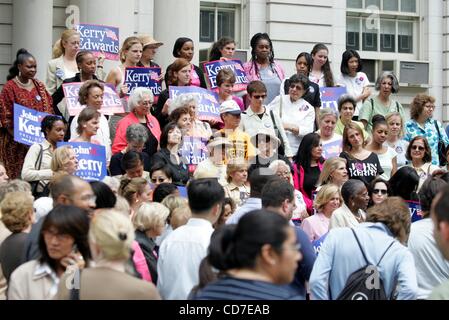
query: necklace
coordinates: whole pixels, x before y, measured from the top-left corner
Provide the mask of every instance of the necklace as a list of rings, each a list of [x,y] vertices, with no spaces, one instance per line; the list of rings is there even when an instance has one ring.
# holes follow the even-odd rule
[[[33,87],[33,83],[32,83],[31,79],[28,79],[28,82],[26,83],[21,82],[18,76],[17,75],[14,79],[17,84],[21,87],[27,89],[29,89]]]

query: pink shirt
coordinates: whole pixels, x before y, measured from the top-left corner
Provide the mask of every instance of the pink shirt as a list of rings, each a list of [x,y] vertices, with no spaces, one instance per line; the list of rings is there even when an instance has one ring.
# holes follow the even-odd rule
[[[195,86],[199,87],[201,86],[201,82],[199,76],[195,70],[194,66],[195,65],[191,64],[191,80],[190,84],[191,86]]]
[[[323,213],[318,213],[307,218],[301,223],[301,227],[308,236],[310,241],[314,241],[320,238],[329,231],[329,225],[330,219],[326,217]]]

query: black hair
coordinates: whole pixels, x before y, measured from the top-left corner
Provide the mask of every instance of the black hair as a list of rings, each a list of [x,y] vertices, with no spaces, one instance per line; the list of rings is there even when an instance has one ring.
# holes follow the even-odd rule
[[[391,192],[391,190],[389,182],[379,177],[377,177],[369,183],[368,188],[369,195],[370,199],[369,207],[375,204],[372,202],[372,198],[373,192],[377,183],[384,183],[387,188],[387,196],[390,196]]]
[[[439,200],[435,202],[433,211],[437,222],[446,221],[444,222],[449,222],[449,186],[445,186],[441,191],[439,194],[440,195]]]
[[[175,41],[172,53],[175,58],[179,58],[180,56],[179,52],[183,46],[186,42],[192,42],[193,44],[193,40],[189,38],[185,37],[180,37]]]
[[[278,178],[274,171],[268,168],[259,168],[252,170],[252,171],[249,176],[248,180],[250,185],[250,197],[253,198],[261,198],[262,192],[262,190],[266,183],[273,179]]]
[[[362,62],[360,56],[357,51],[352,49],[347,49],[342,55],[342,59],[340,69],[341,73],[345,75],[349,75],[349,68],[348,63],[350,59],[354,57],[357,58],[358,62],[358,67],[356,71],[356,72],[360,72],[362,69]]]
[[[316,133],[310,133],[305,135],[302,140],[298,148],[297,153],[294,159],[294,163],[301,165],[306,172],[310,168],[312,151],[312,148],[319,146],[321,140],[320,136]],[[320,164],[324,162],[324,159],[322,156],[319,160]]]
[[[322,67],[322,70],[324,74],[325,86],[328,87],[333,87],[334,85],[334,81],[332,73],[330,66],[329,57],[326,62]],[[325,51],[329,52],[327,46],[321,43],[317,43],[313,48],[311,52],[312,55],[314,55],[321,50],[327,50]]]
[[[425,163],[431,162],[432,160],[432,156],[431,151],[427,138],[423,136],[415,136],[409,143],[407,148],[405,156],[407,160],[411,161],[412,160],[411,153],[412,147],[414,142],[418,140],[422,140],[424,144],[425,150],[424,149],[425,153],[424,156],[422,160]]]
[[[16,55],[16,59],[13,63],[9,70],[9,73],[7,77],[7,81],[11,80],[15,77],[19,75],[19,70],[18,66],[23,64],[27,59],[31,58],[35,59],[34,56],[29,53],[26,49],[22,48],[17,51]]]
[[[229,37],[222,37],[212,45],[209,55],[209,61],[214,61],[219,60],[222,56],[221,52],[219,51],[221,50],[227,45],[231,43],[235,43],[235,40]]]
[[[170,131],[178,127],[176,123],[172,122],[169,122],[163,129],[160,138],[160,148],[162,149],[167,148],[168,142],[168,136]]]
[[[172,183],[161,183],[154,189],[153,194],[153,202],[156,202],[161,203],[168,195],[173,194],[177,189],[178,191],[177,186]]]
[[[39,261],[42,263],[47,263],[52,269],[56,271],[56,261],[51,258],[48,253],[44,237],[44,232],[54,227],[57,231],[58,234],[67,234],[74,238],[74,243],[86,262],[91,259],[91,255],[88,242],[89,219],[87,211],[74,206],[62,205],[58,205],[52,209],[44,219],[39,235],[38,244],[41,256]]]
[[[425,180],[420,189],[418,193],[419,199],[421,206],[422,211],[429,214],[431,206],[433,200],[440,190],[442,190],[448,183],[442,179],[438,177],[434,176],[430,176]]]
[[[261,196],[262,202],[262,207],[264,208],[271,207],[275,208],[279,208],[285,200],[292,202],[294,199],[294,189],[291,183],[283,179],[277,178],[270,181],[263,187]]]
[[[310,83],[309,79],[305,76],[301,74],[293,74],[288,80],[288,87],[292,84],[301,83],[303,87],[304,91],[302,98],[303,97],[308,93],[310,85]]]
[[[190,209],[191,209],[192,213],[197,214],[208,213],[215,205],[220,204],[224,201],[225,195],[223,187],[219,184],[217,179],[207,178],[205,179],[196,179],[190,182],[187,187],[188,200]]]
[[[269,59],[270,67],[274,62],[274,51],[271,39],[267,33],[256,33],[251,39],[250,43],[251,49],[251,59],[252,67],[255,69],[256,75],[260,76],[259,75],[259,70],[256,62],[257,58],[256,53],[256,49],[257,45],[260,40],[266,40],[269,42],[270,48],[270,54],[268,58]]]
[[[282,253],[282,246],[287,237],[288,221],[280,215],[266,210],[256,210],[245,215],[239,220],[238,224],[226,225],[216,230],[212,235],[209,250],[208,258],[211,265],[217,269],[223,271],[238,268],[254,268],[263,246],[268,244],[278,253]]]
[[[84,60],[84,57],[89,54],[93,55],[94,54],[90,51],[86,50],[80,50],[76,55],[76,61],[77,65],[81,64]]]
[[[302,52],[297,56],[296,60],[296,64],[297,64],[300,58],[303,57],[304,57],[307,63],[308,67],[308,72],[309,74],[313,65],[313,59],[311,54],[307,52]]]
[[[343,184],[341,190],[341,194],[345,204],[349,207],[349,202],[351,198],[355,196],[359,190],[363,187],[366,187],[364,182],[360,180],[352,179],[350,179]]]
[[[173,172],[168,164],[165,163],[161,161],[156,161],[158,162],[154,163],[150,170],[150,178],[155,171],[160,171],[164,172],[168,179],[169,178],[173,178]]]
[[[353,97],[351,95],[347,94],[342,94],[344,95],[340,96],[337,102],[338,106],[338,111],[341,112],[342,107],[344,103],[350,102],[353,106],[355,112],[357,104],[357,103]]]
[[[41,131],[44,135],[45,138],[47,138],[47,130],[50,131],[52,130],[54,123],[58,121],[61,121],[65,124],[63,125],[67,125],[67,123],[64,118],[56,115],[48,115],[44,117],[41,123]]]
[[[379,114],[377,114],[372,117],[372,129],[373,133],[374,131],[378,126],[383,125],[388,126],[387,122],[384,116]]]
[[[144,160],[142,155],[140,152],[134,151],[129,151],[124,154],[121,162],[121,166],[124,171],[125,171],[136,168],[139,164],[144,164]]]
[[[390,178],[389,182],[391,190],[391,196],[398,196],[402,197],[405,201],[413,200],[417,200],[418,197],[416,192],[418,187],[420,178],[415,169],[409,166],[405,166],[397,170],[394,175]]]
[[[106,184],[100,181],[91,181],[90,184],[94,193],[96,197],[96,209],[110,208],[114,208],[116,204],[116,200],[117,200],[116,196],[109,186]]]

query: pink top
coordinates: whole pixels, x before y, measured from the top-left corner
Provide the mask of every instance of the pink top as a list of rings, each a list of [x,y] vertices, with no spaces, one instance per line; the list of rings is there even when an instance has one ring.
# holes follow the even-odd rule
[[[143,252],[140,247],[140,246],[137,241],[133,241],[132,246],[133,251],[134,249],[134,253],[132,258],[136,269],[142,277],[142,279],[148,282],[152,282],[152,278]]]
[[[302,221],[301,226],[303,230],[308,236],[310,241],[314,241],[320,238],[329,231],[329,225],[330,219],[326,217],[323,213],[318,213],[311,216]]]
[[[200,79],[199,76],[195,70],[194,66],[195,65],[191,64],[191,80],[190,84],[191,86],[195,86],[200,87],[201,85]]]
[[[246,73],[249,81],[257,80],[261,80],[260,75],[256,73],[256,69],[254,68],[254,64],[258,62],[249,61],[243,64],[243,66]],[[281,81],[284,80],[285,76],[285,72],[282,66],[276,61],[274,61],[273,64],[274,71],[275,71]],[[260,65],[258,65],[258,69],[260,70]]]

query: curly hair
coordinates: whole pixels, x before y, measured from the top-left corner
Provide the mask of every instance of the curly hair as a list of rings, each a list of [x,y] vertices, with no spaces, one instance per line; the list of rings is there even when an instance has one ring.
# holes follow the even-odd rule
[[[89,94],[89,91],[93,88],[99,88],[103,93],[104,91],[104,85],[100,82],[97,80],[89,80],[85,82],[84,82],[79,91],[79,95],[78,100],[79,101],[81,105],[86,105]]]
[[[12,192],[7,194],[1,203],[0,209],[2,213],[1,219],[5,226],[13,233],[17,233],[21,232],[25,229],[32,224],[31,214],[33,213],[33,204],[34,198],[27,192],[19,192]]]
[[[414,97],[414,98],[410,106],[410,115],[412,119],[417,120],[422,113],[424,108],[425,104],[429,103],[429,102],[433,104],[435,102],[435,98],[431,96],[424,94],[419,94]]]
[[[399,197],[389,197],[383,202],[368,209],[366,221],[369,222],[382,222],[387,226],[395,238],[405,245],[407,242],[410,231],[411,221],[409,209],[403,199]]]

